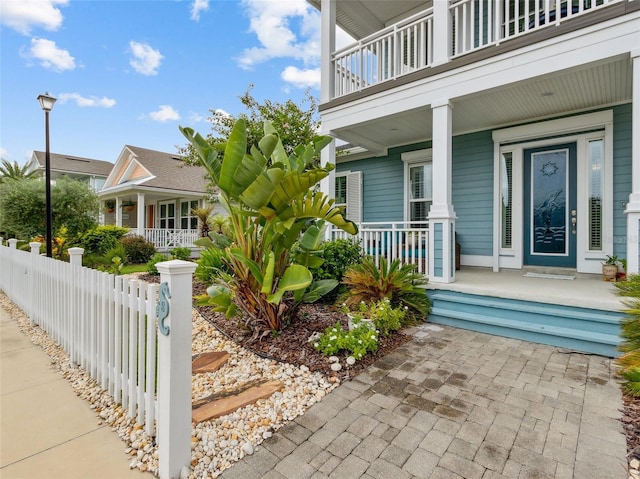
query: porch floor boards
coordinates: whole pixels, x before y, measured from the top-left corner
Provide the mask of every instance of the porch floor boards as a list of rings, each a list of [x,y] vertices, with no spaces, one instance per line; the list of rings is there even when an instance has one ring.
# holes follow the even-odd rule
[[[502,270],[496,273],[487,268],[471,267],[462,267],[456,274],[456,282],[448,284],[429,283],[426,288],[430,290],[436,289],[503,298],[533,301],[548,304],[553,304],[620,312],[624,307],[613,283],[603,281],[601,275],[593,274],[575,274],[576,280],[570,280],[524,277],[526,271],[520,270]]]

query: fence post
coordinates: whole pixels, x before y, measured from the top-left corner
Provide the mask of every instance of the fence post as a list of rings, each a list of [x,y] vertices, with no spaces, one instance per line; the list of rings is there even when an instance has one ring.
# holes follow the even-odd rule
[[[36,324],[35,318],[37,309],[35,298],[37,297],[37,286],[36,263],[39,258],[41,243],[36,241],[29,243],[31,255],[30,269],[28,277],[29,284],[28,288],[30,297],[28,314],[30,321],[30,325],[33,326]]]
[[[70,263],[71,265],[82,266],[82,256],[84,252],[84,249],[80,247],[72,247],[74,248],[69,248],[68,251],[70,258]]]
[[[159,331],[158,340],[158,423],[159,475],[161,479],[175,479],[180,477],[181,469],[191,463],[191,425],[192,419],[191,382],[192,372],[191,364],[192,342],[192,277],[197,265],[189,261],[174,260],[159,263],[156,266],[161,275],[161,283],[157,310]]]
[[[15,249],[17,248],[17,244],[18,240],[14,238],[12,238],[8,240],[8,244],[10,248]]]

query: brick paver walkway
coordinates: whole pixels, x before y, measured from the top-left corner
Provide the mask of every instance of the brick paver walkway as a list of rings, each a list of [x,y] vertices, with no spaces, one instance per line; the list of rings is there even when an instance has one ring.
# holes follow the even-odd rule
[[[557,348],[451,328],[426,324],[415,329],[413,340],[377,362],[365,372],[342,385],[300,417],[280,430],[249,455],[223,474],[225,479],[240,478],[393,478],[470,479],[527,478],[626,479],[625,439],[620,422],[621,396],[610,359],[577,353]]]

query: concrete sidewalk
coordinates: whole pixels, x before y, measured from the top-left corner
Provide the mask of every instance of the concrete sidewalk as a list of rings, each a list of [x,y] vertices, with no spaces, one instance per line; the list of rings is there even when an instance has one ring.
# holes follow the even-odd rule
[[[627,479],[626,442],[620,421],[622,402],[620,388],[614,377],[612,360],[547,346],[446,327],[426,324],[414,329],[414,339],[377,362],[366,371],[340,386],[324,399],[263,443],[252,456],[247,456],[221,476],[227,479],[338,478],[522,479],[563,478],[588,479]]]
[[[129,469],[129,459],[124,451],[126,446],[108,426],[99,424],[99,419],[86,402],[76,396],[67,380],[51,367],[49,357],[20,332],[17,324],[4,309],[0,308],[0,478],[5,479],[75,479],[100,479],[153,478],[151,474]]]

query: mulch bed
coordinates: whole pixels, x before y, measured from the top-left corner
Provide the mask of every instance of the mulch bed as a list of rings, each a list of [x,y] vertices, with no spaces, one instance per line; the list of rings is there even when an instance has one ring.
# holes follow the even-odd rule
[[[629,459],[640,459],[640,398],[635,397],[625,394],[623,397],[622,421],[627,443],[627,450]]]

